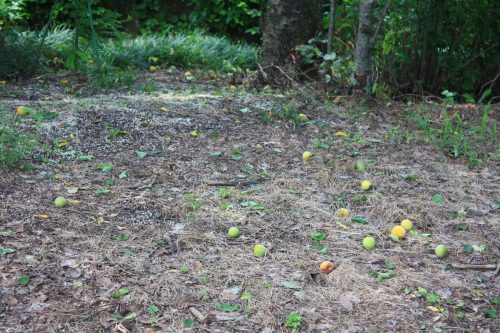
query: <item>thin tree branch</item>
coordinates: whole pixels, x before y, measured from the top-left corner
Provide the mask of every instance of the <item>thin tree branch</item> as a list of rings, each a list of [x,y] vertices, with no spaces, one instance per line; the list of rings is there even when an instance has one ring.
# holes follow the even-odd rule
[[[493,79],[487,82],[482,85],[479,93],[478,96],[481,96],[483,92],[485,87],[489,84],[490,84],[489,88],[488,88],[489,90],[500,76],[500,71]]]
[[[371,45],[373,46],[379,33],[381,28],[384,21],[384,19],[392,3],[392,1],[390,0],[388,0],[379,18],[379,20],[377,24],[376,29],[373,36],[371,40]]]
[[[327,44],[327,54],[331,53],[332,47],[332,42],[334,30],[335,20],[335,0],[331,0],[330,5],[330,9],[329,26]]]

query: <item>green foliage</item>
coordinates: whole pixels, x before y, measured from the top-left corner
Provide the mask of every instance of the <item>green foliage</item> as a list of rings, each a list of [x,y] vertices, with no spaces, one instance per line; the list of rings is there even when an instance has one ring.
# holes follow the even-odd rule
[[[467,92],[471,96],[481,93],[480,87],[495,76],[500,65],[500,58],[495,56],[500,50],[498,39],[499,24],[498,19],[498,2],[494,0],[475,1],[471,0],[454,1],[450,0],[437,1],[429,0],[392,1],[392,7],[387,14],[384,21],[385,33],[381,33],[377,45],[376,66],[382,77],[384,83],[401,92],[422,94],[428,92],[438,95],[445,86],[451,91],[462,93]],[[386,0],[379,1],[384,4]]]
[[[200,27],[208,27],[209,31],[214,32],[230,32],[231,30],[246,34],[255,35],[260,33],[259,18],[261,15],[261,0],[248,0],[244,1],[240,0],[191,0],[190,3],[195,7],[188,17],[188,21],[191,26]]]
[[[302,319],[302,317],[299,312],[294,311],[294,312],[289,313],[286,319],[285,320],[285,327],[293,329],[296,329],[300,327]]]
[[[374,53],[374,91],[378,97],[384,97],[409,93],[420,94],[429,93],[439,95],[445,88],[449,90],[445,97],[446,101],[459,99],[470,102],[478,99],[486,82],[494,78],[500,65],[500,58],[495,56],[500,50],[500,45],[497,40],[499,25],[496,13],[498,9],[497,1],[491,0],[478,1],[468,0],[455,1],[449,0],[440,1],[428,0],[403,0],[393,1],[383,20],[380,31],[373,45]],[[298,47],[298,73],[300,78],[320,80],[328,84],[335,93],[341,88],[350,85],[353,70],[354,42],[356,38],[358,8],[359,0],[336,1],[334,31],[331,54],[326,54],[326,42],[330,13],[325,11],[322,31],[306,44]],[[377,22],[385,5],[388,0],[378,0],[374,15]]]
[[[190,34],[176,34],[140,36],[132,39],[124,38],[110,41],[103,46],[103,53],[106,61],[119,68],[132,67],[146,69],[151,63],[152,57],[157,58],[158,63],[170,66],[193,67],[208,69],[212,69],[223,72],[235,72],[245,68],[255,66],[257,58],[257,48],[244,44],[234,43],[223,37],[206,36],[198,32],[194,32]]]
[[[9,25],[22,20],[26,17],[25,4],[25,0],[0,0],[0,33]]]
[[[264,0],[181,0],[163,1],[157,0],[129,1],[125,2],[116,0],[100,1],[92,0],[91,5],[96,8],[94,12],[95,16],[106,15],[110,13],[120,13],[122,17],[129,17],[134,20],[128,20],[126,25],[127,31],[134,33],[150,34],[156,32],[187,31],[197,30],[241,38],[250,38],[256,41],[260,33],[259,20]],[[86,6],[86,1],[72,0],[63,0],[56,3],[57,24],[64,24],[73,26],[75,17],[70,14],[76,5]],[[36,25],[44,24],[53,2],[48,0],[31,1],[28,10],[30,16],[29,22]],[[109,22],[103,20],[101,25],[96,28],[98,32]]]
[[[0,169],[13,167],[17,164],[24,158],[26,158],[33,154],[38,143],[34,137],[30,135],[17,133],[19,132],[14,129],[12,124],[1,118],[0,133]]]
[[[427,107],[420,107],[415,111],[408,109],[405,111],[421,132],[422,133],[415,138],[435,145],[448,156],[455,159],[465,157],[470,166],[475,166],[487,158],[495,155],[494,151],[496,150],[498,159],[498,150],[500,146],[497,137],[496,121],[489,118],[489,112],[491,105],[489,104],[483,106],[483,116],[479,124],[470,123],[466,128],[465,123],[460,113],[452,115],[446,110],[437,110]],[[441,113],[442,122],[436,122],[431,120],[431,111],[437,111]]]
[[[207,32],[242,37],[256,36],[260,34],[259,19],[263,0],[204,0],[172,1],[167,4],[157,0],[146,0],[132,6],[129,13],[136,21],[138,30],[142,33],[148,34],[158,31],[162,32],[175,30],[188,31],[195,29]]]

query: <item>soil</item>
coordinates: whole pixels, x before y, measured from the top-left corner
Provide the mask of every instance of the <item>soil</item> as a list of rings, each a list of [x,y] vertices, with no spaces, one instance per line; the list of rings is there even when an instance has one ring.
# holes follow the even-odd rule
[[[185,80],[182,73],[159,72],[146,75],[135,88],[83,95],[79,81],[62,84],[59,79],[41,78],[22,84],[0,86],[0,112],[13,119],[22,131],[36,134],[44,147],[21,168],[0,171],[0,332],[293,332],[368,332],[497,332],[500,291],[497,264],[500,257],[499,223],[500,178],[494,154],[471,169],[463,158],[453,159],[432,144],[413,140],[391,140],[389,133],[418,132],[403,114],[407,105],[368,105],[347,98],[326,103],[304,97],[296,92],[228,90],[225,81]],[[391,228],[407,217],[414,222],[414,229],[399,243],[388,236]],[[57,112],[55,119],[37,120],[15,116],[16,106],[25,105],[38,112]],[[304,113],[310,120],[302,125],[286,119],[286,110]],[[369,252],[361,246],[364,236],[374,236],[378,246]],[[449,256],[440,260],[433,252],[438,243],[448,246]],[[259,242],[268,248],[265,257],[255,257],[251,249]],[[331,274],[319,274],[320,263],[329,260],[335,265]],[[53,202],[58,195],[71,200],[65,208],[57,208]],[[235,240],[227,236],[228,228],[238,226],[242,234]],[[373,189],[364,192],[359,185],[364,178],[373,182]],[[350,210],[350,218],[339,218],[336,211],[343,206]],[[301,161],[305,149],[315,154],[308,163]],[[471,121],[480,118],[480,113],[464,109]],[[366,171],[356,170],[357,161],[366,161]],[[350,221],[352,216],[365,218],[367,225]],[[267,119],[270,112],[281,117]]]

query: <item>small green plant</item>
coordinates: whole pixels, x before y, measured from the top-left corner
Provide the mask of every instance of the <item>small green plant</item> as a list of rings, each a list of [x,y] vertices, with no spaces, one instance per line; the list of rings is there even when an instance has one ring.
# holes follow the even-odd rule
[[[108,131],[107,138],[114,140],[119,136],[123,136],[129,134],[127,131],[120,129],[108,128]]]
[[[183,197],[185,201],[189,206],[191,211],[191,213],[198,211],[202,206],[206,204],[201,198],[202,198],[200,194],[194,193],[188,193],[183,195]]]
[[[313,143],[314,147],[320,149],[327,150],[331,147],[329,145],[325,143],[321,140],[317,138],[316,138]]]
[[[148,307],[148,311],[151,316],[149,319],[150,319],[150,323],[151,327],[158,327],[159,325],[157,315],[158,314],[160,310],[159,309],[156,305],[152,305]]]
[[[455,97],[457,94],[458,93],[447,91],[449,90],[445,90],[440,93],[444,96],[443,103],[446,104],[454,104],[455,102]]]
[[[225,199],[230,197],[232,193],[233,192],[229,189],[225,188],[220,188],[218,192],[221,199]]]
[[[14,166],[19,163],[23,159],[28,157],[33,154],[38,144],[37,140],[33,136],[19,133],[8,123],[0,124],[0,168],[9,168]]]
[[[244,156],[244,154],[241,149],[242,148],[237,147],[232,149],[231,154],[232,159],[237,161],[241,160]]]
[[[302,317],[299,312],[294,311],[294,312],[289,313],[285,320],[285,327],[293,329],[297,329],[301,326],[302,318]]]

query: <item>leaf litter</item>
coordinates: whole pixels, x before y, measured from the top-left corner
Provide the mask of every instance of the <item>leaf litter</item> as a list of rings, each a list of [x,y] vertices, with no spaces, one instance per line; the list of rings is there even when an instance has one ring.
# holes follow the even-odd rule
[[[417,332],[423,327],[445,331],[495,331],[499,287],[492,272],[484,272],[479,285],[477,271],[447,269],[449,263],[486,264],[498,261],[499,211],[498,165],[485,163],[480,170],[471,170],[464,164],[444,159],[432,146],[381,140],[392,124],[402,125],[401,106],[373,109],[368,118],[350,117],[351,102],[329,107],[295,96],[296,107],[313,119],[299,129],[282,118],[265,125],[260,119],[260,110],[280,112],[285,99],[268,94],[220,93],[218,83],[208,84],[178,80],[174,74],[154,77],[161,92],[145,93],[136,89],[130,94],[68,96],[49,81],[11,87],[11,95],[0,100],[0,111],[11,114],[17,104],[26,104],[43,116],[57,110],[57,116],[24,121],[25,128],[37,134],[42,142],[52,146],[55,138],[79,137],[69,147],[62,147],[64,163],[59,163],[48,153],[31,162],[37,169],[1,171],[0,176],[0,252],[1,300],[5,305],[3,324],[24,331],[99,331],[114,328],[119,331],[180,331],[197,327],[213,332],[225,332],[228,324],[248,332],[276,332],[286,327],[310,332],[351,330]],[[417,229],[399,244],[387,236],[392,225],[409,216]],[[355,167],[358,160],[369,161],[370,179],[377,189],[364,194],[358,188],[360,174]],[[57,210],[51,201],[65,192],[80,204]],[[339,195],[355,216],[353,220],[339,220],[335,213],[340,206]],[[440,261],[433,256],[434,245],[445,243],[451,249],[449,257]],[[359,245],[366,234],[377,238],[377,249],[368,252]],[[258,241],[269,247],[265,258],[254,258],[251,247]],[[325,260],[332,260],[336,269],[328,275],[318,274],[318,265]],[[230,241],[225,234],[232,224],[241,228],[241,237]],[[315,153],[312,163],[304,164],[300,158],[306,149]],[[217,182],[228,184],[232,191],[220,194]],[[197,128],[197,138],[185,135]],[[448,220],[450,212],[465,212]],[[400,175],[411,175],[417,182]]]

